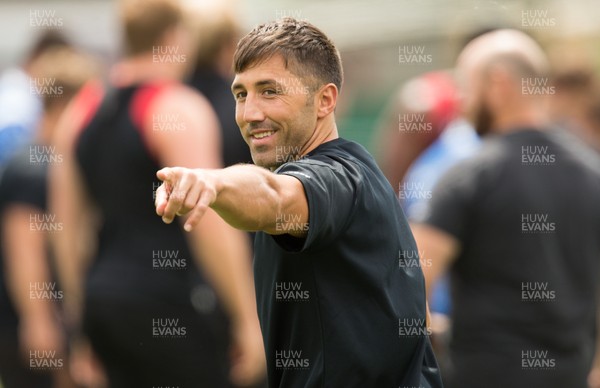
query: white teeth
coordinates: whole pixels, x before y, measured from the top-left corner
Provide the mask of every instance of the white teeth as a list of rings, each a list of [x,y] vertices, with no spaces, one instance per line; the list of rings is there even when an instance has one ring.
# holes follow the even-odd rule
[[[275,132],[273,131],[268,131],[259,133],[253,135],[254,138],[259,139],[270,136],[271,135]]]

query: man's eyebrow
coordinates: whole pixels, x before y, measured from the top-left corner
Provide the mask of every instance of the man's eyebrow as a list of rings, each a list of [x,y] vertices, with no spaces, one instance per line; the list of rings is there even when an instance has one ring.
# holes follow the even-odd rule
[[[266,80],[261,80],[256,82],[253,86],[259,87],[267,85],[271,85],[279,83],[274,79],[264,79]],[[242,83],[237,82],[232,85],[231,90],[234,91],[240,89],[245,89]]]
[[[240,83],[235,83],[231,86],[231,90],[232,92],[239,89],[243,89],[243,85]]]
[[[263,86],[267,85],[276,84],[278,83],[277,80],[273,79],[265,79],[267,80],[262,80],[255,83],[255,86]]]

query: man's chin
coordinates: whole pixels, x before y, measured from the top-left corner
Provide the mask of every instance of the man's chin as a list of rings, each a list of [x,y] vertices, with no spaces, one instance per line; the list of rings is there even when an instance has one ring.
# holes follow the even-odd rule
[[[269,157],[265,155],[258,155],[252,154],[252,159],[255,165],[272,170],[274,170],[279,167],[282,163],[277,163],[277,162],[274,157]]]

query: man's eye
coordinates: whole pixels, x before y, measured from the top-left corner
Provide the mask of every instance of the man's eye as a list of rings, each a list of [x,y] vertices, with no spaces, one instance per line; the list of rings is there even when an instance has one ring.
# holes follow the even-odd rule
[[[245,98],[247,93],[245,92],[238,92],[234,94],[235,99],[238,100]]]
[[[275,89],[265,89],[263,93],[267,95],[277,95],[278,93],[279,92]]]

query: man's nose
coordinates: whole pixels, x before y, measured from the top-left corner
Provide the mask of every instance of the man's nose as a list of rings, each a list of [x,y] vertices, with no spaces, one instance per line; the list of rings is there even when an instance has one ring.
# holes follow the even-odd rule
[[[256,97],[248,95],[245,101],[244,105],[243,118],[245,122],[260,122],[265,120],[265,116]]]

